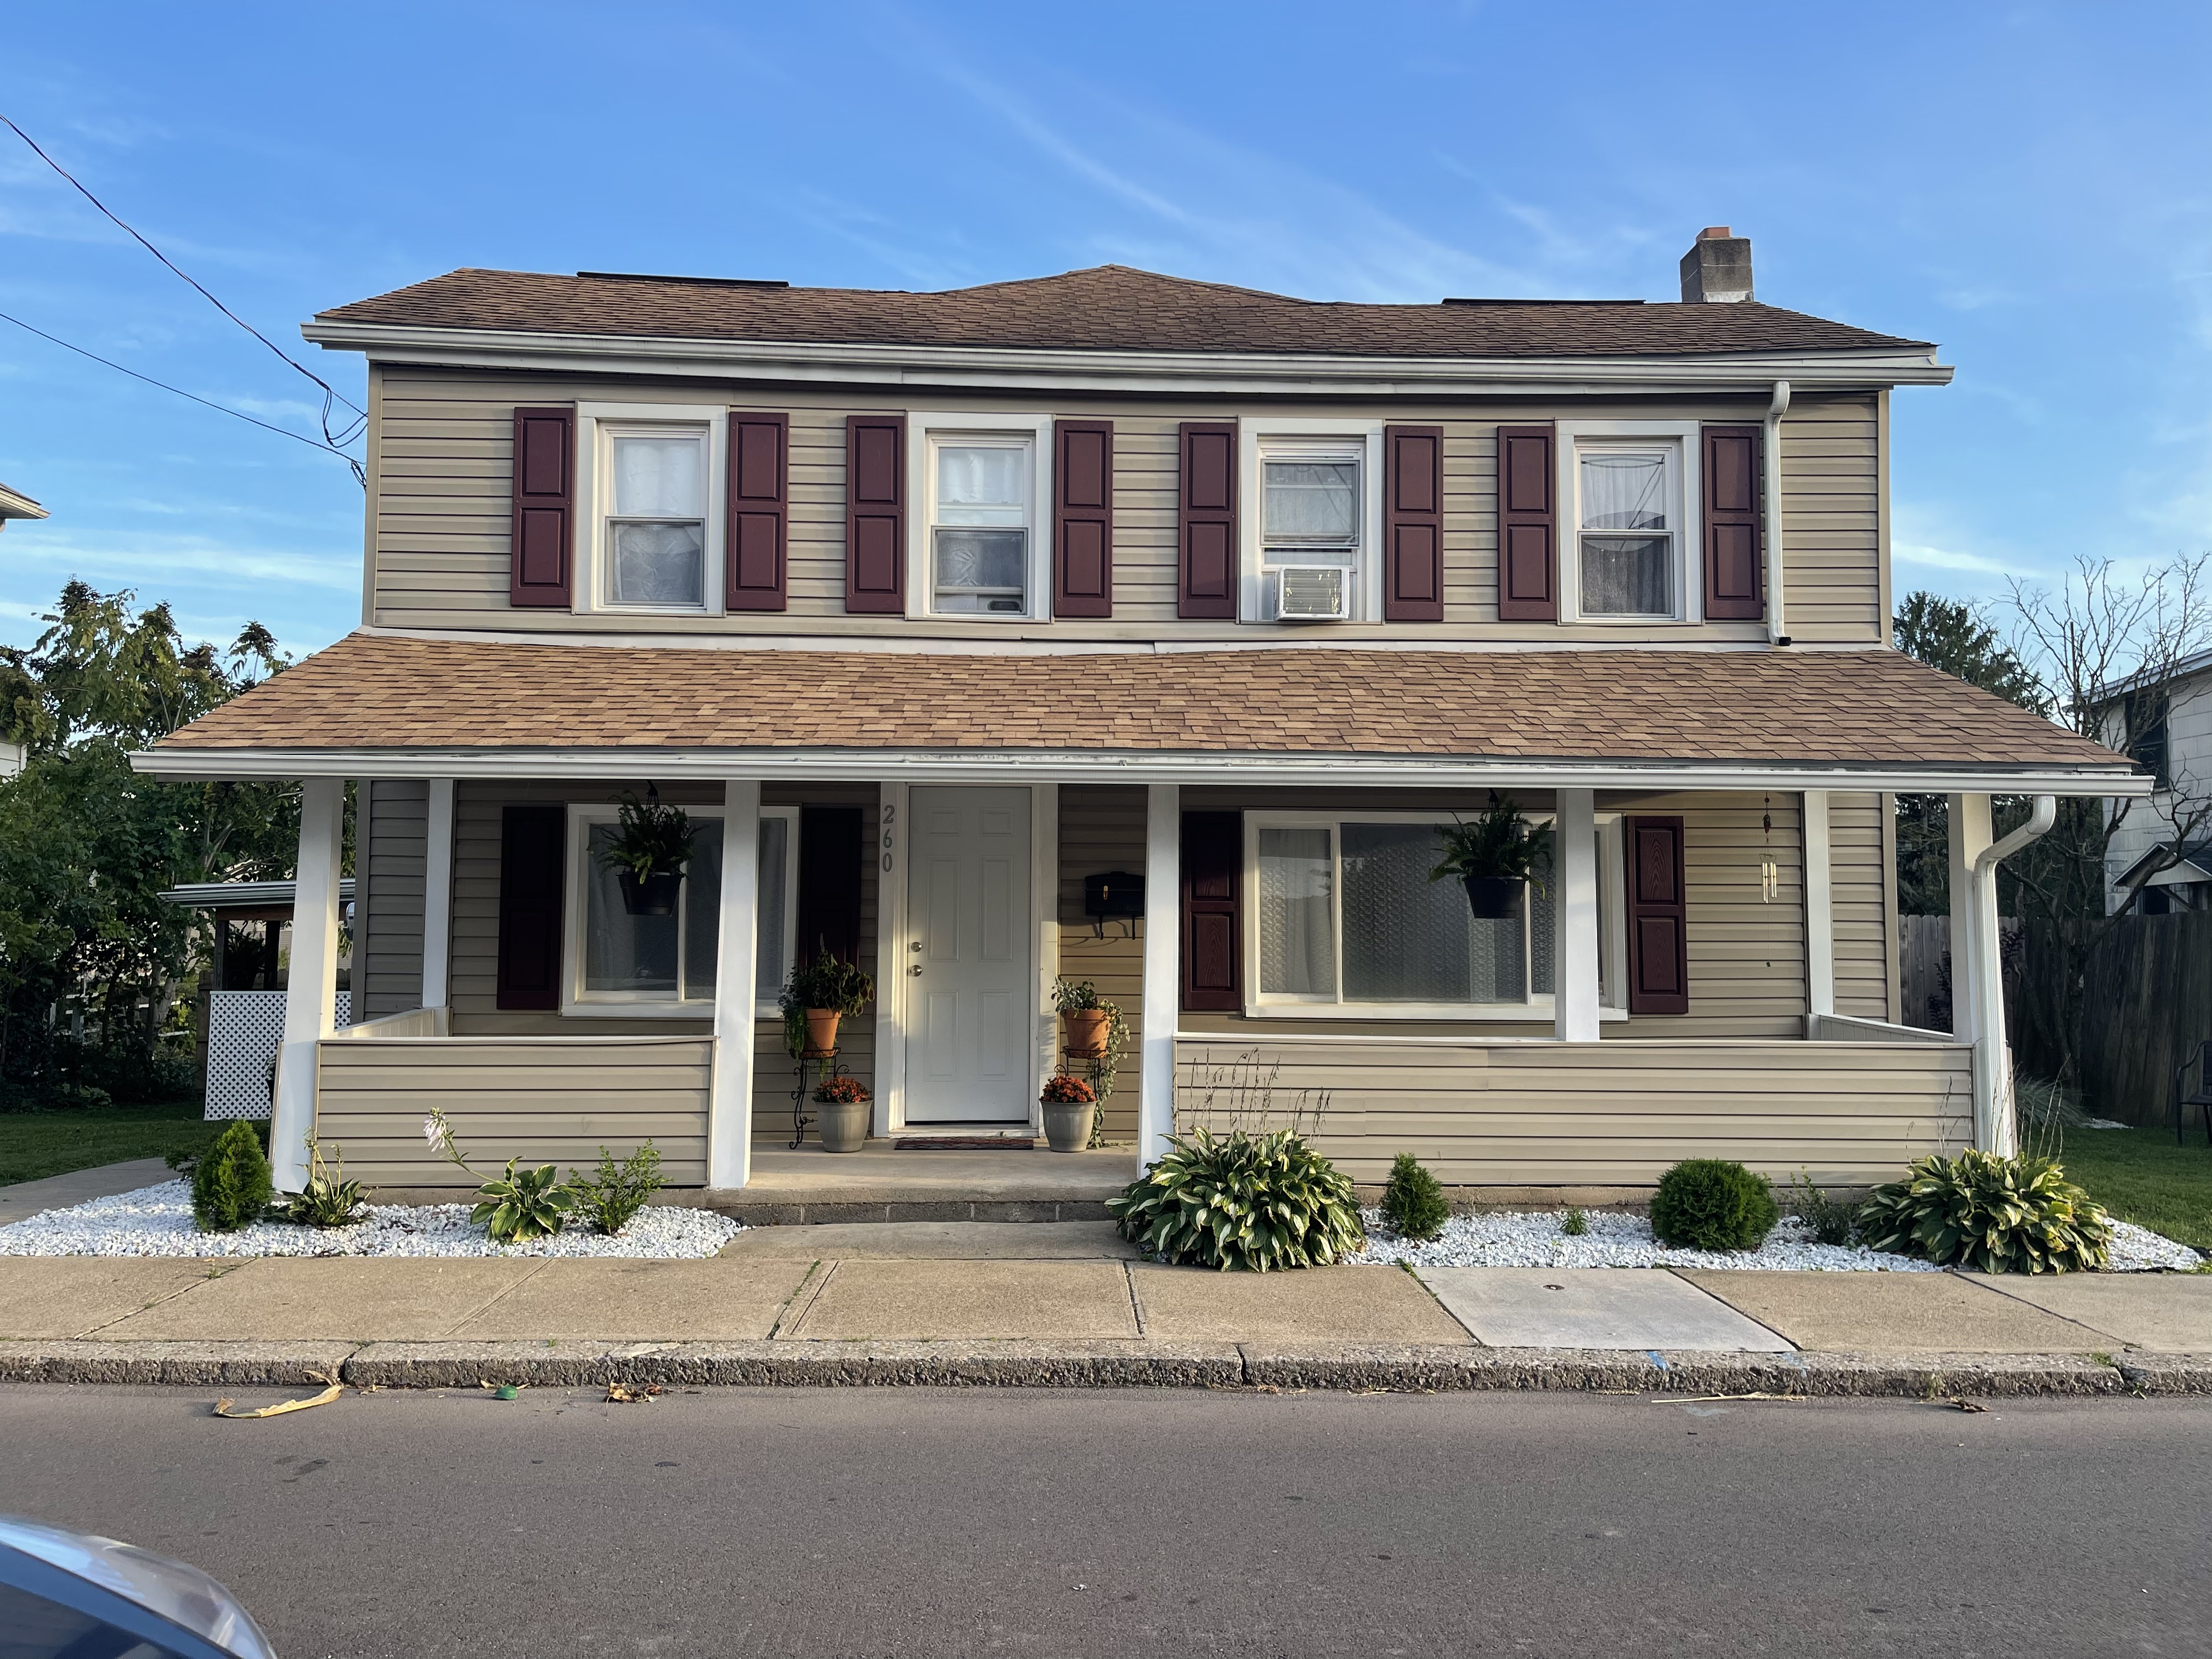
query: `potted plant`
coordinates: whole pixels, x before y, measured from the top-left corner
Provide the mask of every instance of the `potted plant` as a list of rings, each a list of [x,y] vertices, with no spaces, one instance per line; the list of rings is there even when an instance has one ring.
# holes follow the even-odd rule
[[[653,793],[644,802],[628,792],[620,802],[617,826],[594,851],[599,863],[616,872],[626,912],[633,915],[666,916],[674,914],[684,872],[691,857],[697,832],[681,807],[661,805]]]
[[[787,1048],[796,1057],[823,1057],[836,1050],[841,1018],[858,1014],[872,995],[872,980],[864,970],[830,954],[826,948],[820,949],[812,963],[795,963],[778,1000],[785,1024]]]
[[[1075,1152],[1084,1151],[1090,1143],[1093,1115],[1097,1109],[1097,1095],[1091,1085],[1083,1079],[1062,1073],[1048,1079],[1040,1097],[1047,1140],[1052,1152]]]
[[[1490,921],[1515,916],[1525,887],[1533,883],[1540,893],[1547,892],[1540,872],[1548,866],[1552,833],[1548,825],[1532,831],[1521,817],[1515,801],[1492,790],[1488,809],[1470,823],[1456,817],[1452,828],[1437,828],[1444,855],[1428,875],[1431,881],[1456,878],[1463,884],[1474,917]]]
[[[861,1152],[868,1135],[871,1097],[868,1090],[852,1076],[841,1074],[823,1078],[811,1094],[817,1113],[817,1132],[822,1147],[826,1152],[844,1153]]]
[[[1092,981],[1076,981],[1062,975],[1056,979],[1054,992],[1054,1006],[1063,1022],[1065,1050],[1070,1056],[1086,1059],[1100,1058],[1105,1054],[1114,1006],[1101,996]]]

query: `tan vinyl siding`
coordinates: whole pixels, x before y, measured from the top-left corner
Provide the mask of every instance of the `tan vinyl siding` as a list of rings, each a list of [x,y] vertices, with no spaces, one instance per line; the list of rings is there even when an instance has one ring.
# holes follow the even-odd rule
[[[368,798],[367,833],[356,833],[357,886],[363,890],[357,927],[356,988],[365,988],[365,1000],[354,1009],[357,1022],[421,1006],[428,799],[428,784],[419,781],[384,780],[362,787]]]
[[[1060,789],[1058,898],[1059,974],[1094,981],[1103,995],[1120,1006],[1129,1036],[1119,1064],[1115,1090],[1104,1115],[1105,1133],[1113,1139],[1132,1139],[1137,1133],[1141,1069],[1139,1045],[1143,1014],[1142,981],[1143,922],[1118,920],[1105,921],[1102,938],[1084,910],[1084,878],[1119,870],[1141,875],[1144,870],[1147,795],[1143,787],[1062,785]]]
[[[1830,854],[1835,1008],[1838,1014],[1886,1022],[1892,1018],[1890,988],[1895,927],[1890,861],[1885,839],[1886,798],[1874,793],[1835,793],[1830,796]]]
[[[767,394],[757,385],[523,374],[386,366],[378,371],[372,623],[403,628],[485,628],[527,632],[837,634],[864,636],[1128,641],[1157,638],[1251,641],[1277,630],[1176,619],[1176,425],[1185,420],[1292,414],[1442,425],[1444,441],[1445,622],[1431,624],[1344,624],[1328,629],[1329,640],[1504,640],[1553,643],[1762,640],[1763,623],[1585,625],[1498,622],[1495,611],[1496,522],[1495,434],[1498,424],[1555,419],[1656,418],[1741,422],[1763,416],[1765,402],[1718,398],[1512,404],[1422,398],[1397,403],[1309,400],[1183,404],[1153,399],[803,388]],[[512,410],[518,405],[578,401],[683,404],[714,416],[732,407],[786,410],[792,417],[789,610],[732,617],[655,617],[510,609],[507,597]],[[1112,619],[981,625],[945,619],[848,617],[843,611],[844,422],[848,414],[912,409],[1114,421],[1115,615]],[[1880,422],[1875,393],[1800,397],[1783,427],[1789,625],[1804,640],[1878,642],[1881,636]]]
[[[1600,793],[1595,804],[1600,811],[1683,817],[1690,1011],[1686,1015],[1607,1019],[1601,1028],[1602,1039],[1798,1037],[1808,1007],[1801,809],[1796,794]],[[1196,787],[1183,790],[1184,809],[1359,811],[1480,811],[1487,798],[1482,792],[1393,791],[1242,791]],[[1263,1034],[1285,1030],[1339,1033],[1539,1036],[1552,1029],[1548,1012],[1521,1022],[1364,1021],[1347,1012],[1306,1020],[1183,1012],[1181,1030]],[[1777,865],[1778,890],[1771,902],[1764,899],[1760,863],[1770,855]],[[1549,811],[1553,802],[1548,792],[1529,791],[1515,797],[1528,811]]]
[[[1448,1184],[1498,1187],[1650,1187],[1674,1162],[1696,1157],[1737,1159],[1778,1180],[1807,1169],[1820,1185],[1861,1186],[1891,1178],[1911,1158],[1968,1144],[1972,1099],[1971,1049],[1938,1043],[1761,1043],[1704,1041],[1577,1045],[1268,1041],[1178,1041],[1178,1127],[1195,1125],[1208,1074],[1242,1066],[1247,1078],[1273,1076],[1265,1098],[1280,1127],[1296,1105],[1322,1151],[1361,1182],[1383,1179],[1395,1154],[1410,1152]],[[1255,1122],[1261,1097],[1249,1086],[1236,1103]],[[1226,1090],[1217,1093],[1217,1115],[1233,1103]]]
[[[526,801],[607,802],[626,789],[643,793],[645,779],[573,784],[463,781],[457,787],[451,1006],[455,1035],[702,1035],[708,1031],[712,1018],[648,1018],[505,1011],[496,1008],[500,841],[503,806]],[[756,1024],[755,1133],[789,1137],[796,1066],[782,1046],[780,1019],[763,1018]],[[878,793],[872,785],[770,785],[763,787],[763,805],[850,805],[861,806],[865,817],[872,813]],[[840,1032],[840,1065],[874,1090],[873,1014],[872,1010],[844,1023]],[[878,875],[873,860],[862,859],[860,964],[874,973]],[[722,793],[712,785],[662,784],[661,799],[672,805],[719,805]],[[759,994],[771,1002],[780,987],[765,986]]]
[[[513,1156],[526,1165],[591,1168],[603,1144],[619,1158],[650,1138],[662,1155],[664,1176],[672,1186],[704,1186],[713,1042],[708,1038],[563,1042],[416,1037],[331,1039],[319,1044],[317,1130],[322,1140],[343,1146],[348,1175],[374,1187],[470,1188],[475,1181],[428,1149],[422,1131],[433,1106],[445,1109],[459,1150],[481,1167],[494,1169]]]

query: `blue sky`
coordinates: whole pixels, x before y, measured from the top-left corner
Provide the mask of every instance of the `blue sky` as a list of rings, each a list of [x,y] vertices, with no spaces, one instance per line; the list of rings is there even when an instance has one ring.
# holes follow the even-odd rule
[[[1341,4],[848,5],[37,7],[13,14],[0,108],[230,305],[358,403],[360,362],[299,343],[296,325],[314,311],[461,265],[775,276],[801,283],[924,289],[1026,276],[1112,260],[1321,299],[1432,301],[1445,295],[1674,298],[1676,261],[1699,226],[1725,222],[1753,238],[1762,300],[1942,344],[1957,383],[1897,395],[1893,476],[1899,584],[1977,598],[2087,553],[2148,562],[2212,545],[2212,105],[2201,90],[2212,9],[2200,7]],[[226,639],[252,617],[298,651],[326,644],[358,620],[362,495],[338,460],[154,391],[0,323],[0,477],[53,510],[0,536],[0,642],[23,642],[69,575],[169,600],[189,632]],[[315,392],[123,237],[0,129],[0,311],[159,379],[305,433],[315,430]]]

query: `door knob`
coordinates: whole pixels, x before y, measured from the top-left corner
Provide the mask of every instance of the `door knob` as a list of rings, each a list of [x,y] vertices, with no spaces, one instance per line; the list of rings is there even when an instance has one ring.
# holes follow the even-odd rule
[[[917,963],[909,967],[909,974],[914,976],[920,976],[923,970],[921,964]]]

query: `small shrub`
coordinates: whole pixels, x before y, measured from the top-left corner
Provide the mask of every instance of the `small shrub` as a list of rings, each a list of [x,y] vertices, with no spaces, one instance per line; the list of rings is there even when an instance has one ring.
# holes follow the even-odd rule
[[[283,1205],[283,1218],[292,1224],[332,1229],[354,1224],[366,1200],[360,1182],[344,1177],[342,1152],[334,1146],[331,1162],[325,1164],[318,1139],[311,1133],[305,1138],[310,1158],[307,1179],[302,1191],[287,1196]]]
[[[270,1204],[273,1191],[270,1167],[251,1124],[234,1121],[199,1159],[191,1176],[195,1223],[203,1232],[235,1231],[261,1217]]]
[[[1097,1092],[1087,1079],[1061,1073],[1047,1079],[1040,1097],[1043,1103],[1080,1104],[1096,1103],[1097,1097]]]
[[[1449,1216],[1449,1207],[1439,1181],[1410,1153],[1401,1153],[1396,1157],[1383,1192],[1381,1206],[1385,1218],[1401,1237],[1416,1240],[1429,1240],[1437,1237]]]
[[[1802,1171],[1789,1182],[1787,1190],[1790,1209],[1814,1235],[1820,1244],[1847,1247],[1854,1242],[1857,1230],[1857,1206],[1835,1197],[1814,1184],[1807,1170]]]
[[[510,1158],[503,1176],[486,1182],[477,1189],[480,1201],[472,1207],[471,1222],[486,1226],[489,1238],[498,1244],[526,1242],[560,1232],[574,1196],[558,1179],[555,1166],[549,1164],[530,1170],[517,1170],[518,1158]]]
[[[1165,1156],[1107,1205],[1121,1235],[1164,1262],[1258,1271],[1329,1263],[1361,1247],[1364,1241],[1352,1182],[1301,1138],[1287,1131],[1255,1135],[1238,1130],[1219,1139],[1203,1128],[1171,1139]]]
[[[2111,1235],[2110,1218],[2077,1187],[2065,1181],[2061,1165],[2049,1158],[2005,1158],[1969,1148],[1954,1159],[1934,1156],[1915,1162],[1904,1180],[1877,1188],[1857,1213],[1863,1237],[1872,1249],[1905,1252],[1943,1265],[1963,1265],[1982,1272],[2056,1273],[2102,1267],[2107,1260]]]
[[[594,1231],[608,1236],[617,1235],[662,1186],[660,1153],[649,1139],[618,1164],[604,1145],[596,1173],[589,1177],[572,1169],[569,1187],[575,1211]]]
[[[1680,1162],[1662,1175],[1651,1205],[1650,1220],[1659,1242],[1673,1247],[1721,1251],[1756,1249],[1774,1226],[1780,1215],[1768,1182],[1741,1164],[1725,1160],[1695,1159]]]
[[[1589,1231],[1589,1218],[1584,1210],[1577,1206],[1570,1208],[1563,1218],[1560,1229],[1562,1235],[1579,1237],[1586,1235]]]

